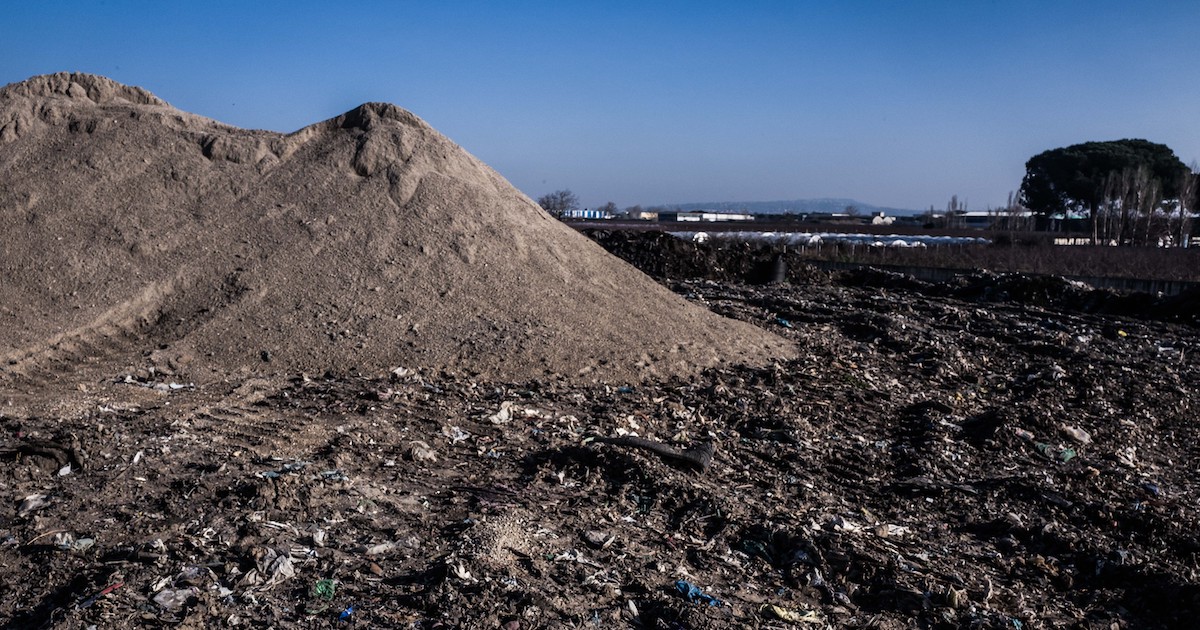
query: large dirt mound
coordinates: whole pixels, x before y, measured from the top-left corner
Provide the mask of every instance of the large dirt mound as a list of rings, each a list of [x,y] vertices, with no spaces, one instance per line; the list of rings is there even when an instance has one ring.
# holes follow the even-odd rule
[[[239,129],[177,110],[146,91],[92,75],[58,74],[38,77],[0,89],[0,221],[0,358],[8,375],[30,375],[87,363],[153,364],[197,378],[232,372],[375,369],[404,364],[520,379],[552,372],[610,381],[677,373],[724,362],[758,363],[793,351],[785,341],[749,325],[720,318],[682,300],[546,214],[499,175],[412,114],[390,104],[372,103],[290,134]]]

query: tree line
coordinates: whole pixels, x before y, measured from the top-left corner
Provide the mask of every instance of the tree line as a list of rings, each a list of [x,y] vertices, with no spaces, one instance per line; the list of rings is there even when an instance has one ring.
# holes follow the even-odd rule
[[[1045,151],[1028,159],[1020,191],[1020,204],[1048,222],[1069,223],[1072,215],[1080,217],[1090,233],[1092,242],[1126,245],[1183,244],[1190,234],[1193,212],[1200,208],[1200,190],[1196,168],[1185,166],[1169,147],[1141,139],[1126,139],[1106,142],[1088,142]]]

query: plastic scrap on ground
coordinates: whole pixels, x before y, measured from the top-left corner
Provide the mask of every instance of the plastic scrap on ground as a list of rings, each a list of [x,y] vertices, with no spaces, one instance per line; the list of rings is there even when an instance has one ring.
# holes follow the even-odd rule
[[[722,601],[710,595],[706,594],[698,587],[685,580],[678,580],[675,584],[676,588],[689,602],[696,603],[704,603],[710,606],[717,607],[724,605]]]
[[[814,610],[795,610],[782,607],[775,605],[764,605],[763,610],[769,612],[777,619],[794,623],[805,623],[822,624],[826,621],[821,614]]]

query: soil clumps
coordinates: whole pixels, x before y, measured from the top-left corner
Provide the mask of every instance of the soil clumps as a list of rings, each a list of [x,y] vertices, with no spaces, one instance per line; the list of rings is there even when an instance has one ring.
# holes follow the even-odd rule
[[[453,370],[508,379],[556,373],[614,382],[681,373],[724,363],[763,363],[793,351],[782,339],[740,322],[727,321],[687,303],[553,219],[489,168],[410,113],[390,104],[372,103],[290,134],[239,129],[177,110],[145,91],[91,75],[57,73],[0,89],[0,218],[9,228],[0,232],[0,366],[6,378],[77,372],[81,366],[104,364],[110,373],[150,369],[199,381],[254,374],[388,369],[399,365]]]

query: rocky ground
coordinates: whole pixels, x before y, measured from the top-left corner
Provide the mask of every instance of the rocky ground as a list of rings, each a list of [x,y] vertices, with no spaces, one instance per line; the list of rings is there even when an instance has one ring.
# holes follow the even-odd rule
[[[1184,323],[1095,312],[1065,298],[1086,290],[1045,280],[979,277],[969,292],[875,274],[830,276],[793,267],[791,284],[772,285],[698,279],[679,268],[662,280],[693,302],[784,336],[801,347],[799,358],[762,369],[714,369],[689,378],[635,384],[583,385],[553,378],[517,383],[477,382],[465,374],[398,369],[390,374],[326,374],[190,386],[185,374],[87,372],[31,386],[13,383],[0,411],[0,586],[0,624],[31,628],[230,627],[595,628],[1191,628],[1200,609],[1196,399],[1198,330]],[[670,321],[628,323],[670,330]],[[711,443],[711,466],[699,457]]]

